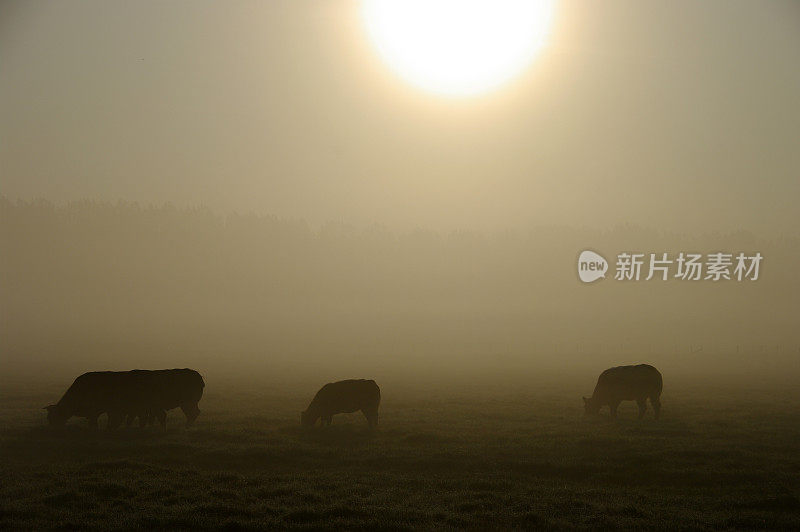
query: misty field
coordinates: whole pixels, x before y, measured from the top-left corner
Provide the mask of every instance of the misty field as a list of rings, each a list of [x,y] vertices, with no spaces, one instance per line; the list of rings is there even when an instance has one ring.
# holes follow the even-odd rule
[[[581,394],[590,394],[594,381],[586,378],[543,379],[539,382],[492,383],[490,379],[440,385],[409,381],[381,382],[383,398],[379,428],[371,434],[361,414],[335,416],[332,428],[299,429],[299,413],[322,382],[260,384],[252,377],[245,381],[208,382],[197,425],[186,431],[179,410],[169,412],[167,433],[153,427],[91,433],[82,419],[75,419],[62,431],[48,429],[41,407],[57,400],[68,384],[5,382],[0,389],[0,527],[34,528],[363,528],[671,528],[800,528],[800,392],[793,386],[719,384],[709,390],[699,381],[665,382],[663,420],[636,420],[635,403],[623,403],[619,421],[582,419]]]

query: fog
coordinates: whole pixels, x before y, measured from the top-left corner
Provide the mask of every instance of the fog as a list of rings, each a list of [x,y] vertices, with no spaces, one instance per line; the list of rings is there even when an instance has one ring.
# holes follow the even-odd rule
[[[87,370],[186,366],[217,374],[276,375],[293,371],[331,376],[505,372],[511,376],[648,361],[666,371],[785,375],[798,371],[800,179],[797,140],[800,136],[800,13],[797,2],[558,2],[544,48],[524,73],[495,92],[467,99],[445,99],[408,86],[383,64],[364,30],[358,3],[261,2],[257,3],[69,1],[53,3],[5,1],[0,6],[0,363],[6,375],[77,374]],[[753,281],[579,282],[576,257],[584,249],[596,250],[612,262],[618,252],[762,253],[761,276]]]
[[[188,207],[206,205],[220,213],[251,212],[324,224],[334,219],[362,227],[376,222],[407,232],[419,226],[439,231],[489,231],[555,224],[608,228],[630,222],[656,229],[689,233],[752,231],[769,239],[800,225],[797,139],[800,135],[800,68],[800,5],[793,1],[580,2],[557,2],[551,30],[542,52],[524,74],[496,92],[469,99],[444,99],[409,87],[380,60],[364,30],[357,2],[314,3],[285,0],[255,3],[66,1],[60,2],[5,1],[0,4],[0,191],[11,199],[134,201]]]
[[[263,216],[221,215],[210,210],[85,201],[61,205],[4,200],[0,204],[2,244],[2,362],[4,371],[24,375],[138,367],[189,366],[224,375],[274,376],[287,371],[328,374],[453,374],[492,371],[498,374],[600,368],[619,363],[648,362],[683,373],[762,374],[786,375],[797,371],[800,340],[796,326],[800,293],[795,267],[800,261],[800,240],[796,237],[766,239],[747,233],[679,235],[628,225],[602,231],[554,226],[496,233],[415,231],[396,233],[378,225],[356,227],[333,223],[315,227],[302,221]],[[613,260],[618,252],[711,252],[720,250],[764,255],[758,281],[613,280]],[[585,285],[577,279],[576,256],[584,248],[597,249],[612,262],[607,279]]]

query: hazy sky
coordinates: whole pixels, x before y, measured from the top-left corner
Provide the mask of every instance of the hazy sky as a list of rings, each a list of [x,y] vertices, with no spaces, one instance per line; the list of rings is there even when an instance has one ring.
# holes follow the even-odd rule
[[[525,74],[496,92],[468,99],[447,99],[407,86],[379,59],[365,34],[357,2],[57,1],[0,1],[0,192],[13,199],[39,197],[59,201],[82,198],[204,204],[221,211],[254,211],[318,222],[341,220],[358,224],[376,221],[392,226],[466,227],[482,229],[556,223],[603,225],[624,221],[692,232],[746,228],[765,235],[795,231],[800,224],[800,1],[558,2],[546,47]]]

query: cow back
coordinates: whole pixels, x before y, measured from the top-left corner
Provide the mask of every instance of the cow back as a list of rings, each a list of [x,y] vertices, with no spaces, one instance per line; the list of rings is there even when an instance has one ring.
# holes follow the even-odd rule
[[[119,372],[106,371],[85,373],[76,379],[58,403],[61,410],[67,415],[87,415],[93,412],[126,411],[156,407],[167,410],[188,403],[196,403],[202,396],[204,385],[203,379],[198,372],[188,369],[170,369],[168,370],[135,370]]]
[[[362,409],[377,408],[380,402],[380,389],[374,380],[352,379],[325,384],[317,393],[309,406],[310,411],[326,415],[337,413],[343,413],[354,412]]]
[[[659,371],[651,365],[641,364],[642,365],[621,366],[608,369],[603,372],[598,379],[593,395],[595,399],[605,402],[612,400],[631,400],[648,397],[659,396],[662,389],[662,377]]]

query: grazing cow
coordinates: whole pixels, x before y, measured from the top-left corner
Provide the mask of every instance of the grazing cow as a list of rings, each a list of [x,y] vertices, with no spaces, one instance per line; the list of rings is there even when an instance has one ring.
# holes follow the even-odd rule
[[[605,405],[609,406],[611,416],[615,418],[617,414],[617,408],[622,400],[636,400],[639,408],[639,420],[643,417],[646,410],[646,402],[649,397],[654,410],[656,420],[660,415],[660,397],[662,390],[662,375],[655,367],[646,364],[614,367],[603,371],[599,377],[591,398],[583,398],[586,415],[597,415],[601,407]]]
[[[97,428],[98,417],[104,413],[108,413],[108,429],[114,429],[128,416],[149,416],[148,411],[158,417],[164,427],[166,411],[180,406],[187,418],[187,426],[191,425],[200,413],[197,404],[202,396],[204,385],[203,379],[196,371],[188,369],[152,370],[136,370],[124,372],[92,372],[83,374],[76,379],[57,404],[47,406],[49,425],[63,425],[72,416],[84,417],[88,419],[90,427]]]
[[[331,425],[333,415],[340,413],[351,413],[360,410],[365,416],[369,424],[370,428],[374,428],[378,420],[378,410],[381,398],[379,387],[374,380],[352,379],[327,384],[318,391],[307,409],[301,415],[301,425],[305,427],[313,427],[320,418],[323,424]]]

